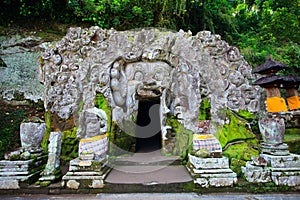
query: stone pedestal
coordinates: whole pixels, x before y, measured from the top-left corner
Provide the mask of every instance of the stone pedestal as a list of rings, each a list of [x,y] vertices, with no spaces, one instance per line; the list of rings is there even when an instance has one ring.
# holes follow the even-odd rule
[[[43,169],[43,164],[45,163],[46,157],[42,156],[42,152],[40,152],[33,155],[38,156],[33,159],[27,160],[20,160],[14,161],[4,160],[0,161],[0,189],[18,189],[20,188],[22,184],[27,185],[27,184],[31,184],[38,180],[40,174]]]
[[[202,187],[220,187],[233,186],[237,181],[237,176],[229,167],[229,159],[225,157],[219,158],[202,158],[194,156],[189,154],[189,162],[187,166],[187,167],[193,178],[195,184],[199,184]]]
[[[278,156],[282,156],[289,155],[288,145],[284,143],[278,144],[273,144],[263,143],[259,146],[261,146],[261,153],[266,154],[268,154]]]
[[[41,175],[43,176],[38,180],[40,180],[43,186],[49,185],[52,182],[56,180],[61,177],[60,160],[61,149],[62,139],[62,133],[60,132],[51,132],[49,139],[48,152],[48,159],[47,164],[44,170]]]
[[[254,183],[262,183],[269,182],[273,181],[276,185],[299,186],[300,184],[300,155],[292,154],[282,156],[265,154],[260,154],[260,160],[265,160],[263,165],[254,161],[248,161],[245,167],[242,167],[242,171],[247,180],[248,181]]]
[[[104,186],[104,180],[108,173],[109,173],[110,169],[107,165],[108,160],[106,159],[108,158],[103,158],[99,160],[92,160],[87,157],[84,159],[77,158],[75,159],[70,161],[70,165],[69,170],[65,176],[63,176],[62,181],[62,185],[67,188],[72,189],[80,189],[99,188],[103,188]]]

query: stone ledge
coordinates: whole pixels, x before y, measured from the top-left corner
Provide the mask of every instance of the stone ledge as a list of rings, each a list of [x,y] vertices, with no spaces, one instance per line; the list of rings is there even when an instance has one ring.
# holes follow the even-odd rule
[[[230,187],[237,183],[237,178],[208,178],[210,179],[204,178],[196,178],[194,181],[194,183],[206,188],[211,187]]]
[[[225,157],[219,158],[201,158],[194,156],[190,154],[189,155],[189,162],[197,169],[225,169],[229,168],[229,159]]]
[[[293,154],[282,156],[278,156],[265,154],[261,154],[260,157],[263,157],[268,163],[272,168],[300,168],[300,155]]]

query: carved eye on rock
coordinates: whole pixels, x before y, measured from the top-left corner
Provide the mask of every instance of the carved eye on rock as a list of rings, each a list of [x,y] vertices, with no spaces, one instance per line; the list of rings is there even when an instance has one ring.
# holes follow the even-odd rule
[[[144,78],[144,76],[142,72],[138,71],[136,73],[135,71],[134,80],[142,81]]]
[[[112,68],[111,71],[111,77],[114,78],[119,79],[119,72],[116,68]]]
[[[114,90],[118,90],[119,88],[119,81],[116,79],[112,79],[111,82],[111,88]]]

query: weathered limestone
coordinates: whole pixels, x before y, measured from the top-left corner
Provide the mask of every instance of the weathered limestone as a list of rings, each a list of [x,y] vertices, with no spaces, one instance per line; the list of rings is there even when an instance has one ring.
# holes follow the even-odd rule
[[[61,175],[60,166],[60,157],[61,151],[62,137],[62,133],[60,132],[52,132],[50,133],[49,142],[50,142],[48,146],[48,159],[47,164],[44,170],[41,175],[43,176],[39,179],[42,182],[48,182],[49,184],[53,181],[57,180]]]
[[[237,176],[229,167],[229,159],[225,157],[219,158],[202,158],[194,156],[189,154],[189,162],[187,166],[187,167],[191,174],[194,179],[194,183],[199,185],[202,187],[220,187],[233,186],[237,181]]]
[[[0,56],[3,61],[5,65],[0,66],[0,95],[3,99],[5,101],[9,103],[19,105],[23,105],[27,103],[25,100],[31,100],[37,103],[39,100],[43,100],[43,92],[45,88],[38,80],[38,64],[37,60],[48,45],[49,44],[43,43],[43,39],[33,36],[25,37],[18,35],[11,36],[9,33],[7,36],[0,36]],[[20,96],[24,96],[24,100],[21,100],[15,97]]]

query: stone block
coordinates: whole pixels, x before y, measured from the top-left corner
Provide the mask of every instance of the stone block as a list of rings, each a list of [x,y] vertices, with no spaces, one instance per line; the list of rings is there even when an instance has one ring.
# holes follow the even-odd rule
[[[281,171],[273,171],[271,174],[272,181],[277,185],[295,186],[299,186],[300,184],[300,168],[298,168],[298,171],[287,171],[289,170]]]
[[[20,126],[20,134],[21,144],[23,148],[36,148],[40,147],[46,128],[46,124],[44,123],[39,123],[30,122],[26,123],[22,123]]]
[[[248,161],[245,167],[242,167],[242,171],[247,181],[253,183],[262,183],[271,182],[271,175],[270,177],[271,172],[270,168],[266,167],[265,168],[260,166],[255,166],[253,165]]]
[[[211,187],[230,187],[237,183],[237,178],[208,178],[210,179],[204,178],[196,178],[194,181],[194,183],[206,188]]]
[[[80,183],[75,180],[68,180],[66,184],[66,187],[70,189],[78,189],[80,185]]]
[[[189,154],[189,162],[197,169],[224,169],[229,168],[229,159],[225,157],[219,158],[200,158]]]
[[[66,175],[63,176],[62,181],[62,185],[65,186],[70,189],[76,189],[83,188],[81,189],[96,188],[103,188],[104,186],[104,180],[107,175],[110,171],[110,168],[106,166],[107,162],[107,158],[103,158],[103,159],[99,161],[93,160],[82,160],[78,158],[77,158],[70,161],[70,165],[69,170]],[[83,163],[88,163],[86,164],[81,164]]]
[[[189,159],[190,165],[187,166],[187,168],[194,180],[194,183],[199,185],[202,187],[224,187],[233,186],[237,181],[237,176],[229,167],[229,165],[228,158],[222,157],[224,158],[201,158],[190,155],[189,154]]]
[[[285,156],[277,156],[265,154],[261,154],[260,156],[264,158],[267,162],[269,167],[270,166],[273,168],[300,168],[300,155],[292,154]]]
[[[104,181],[102,180],[93,180],[92,183],[93,184],[89,187],[94,188],[103,188],[104,186]]]
[[[101,160],[97,161],[93,160],[81,160],[78,158],[77,158],[70,161],[69,171],[95,171],[100,172],[103,167],[107,165],[107,158],[105,158]]]
[[[0,182],[0,189],[20,189],[19,181],[15,179],[7,179],[5,180],[1,179]]]

